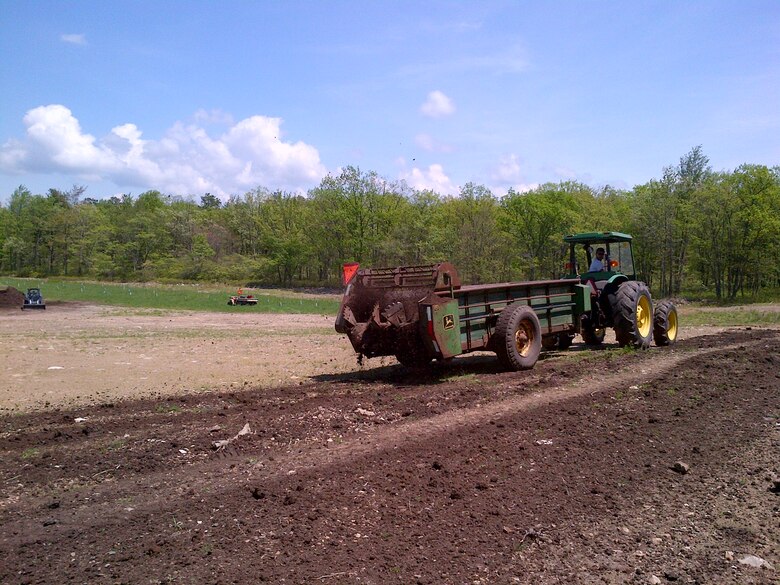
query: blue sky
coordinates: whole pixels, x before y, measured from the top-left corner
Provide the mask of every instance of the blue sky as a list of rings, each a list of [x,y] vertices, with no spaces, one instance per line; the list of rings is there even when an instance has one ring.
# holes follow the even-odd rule
[[[780,165],[780,1],[631,2],[567,1],[532,2],[208,1],[36,1],[0,0],[0,201],[5,201],[20,183],[37,192],[86,184],[86,196],[99,198],[154,189],[170,194],[199,196],[208,191],[224,198],[258,187],[304,192],[348,164],[446,194],[471,181],[490,187],[496,194],[567,179],[626,188],[660,177],[663,168],[700,144],[715,170],[730,170],[743,163]]]

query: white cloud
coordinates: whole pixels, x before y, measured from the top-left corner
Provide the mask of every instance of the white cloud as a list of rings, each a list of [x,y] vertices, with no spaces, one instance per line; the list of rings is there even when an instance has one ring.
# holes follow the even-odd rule
[[[71,44],[80,45],[86,45],[87,43],[86,38],[84,34],[63,34],[59,37],[61,41]]]
[[[36,172],[70,174],[80,178],[109,181],[121,187],[130,186],[179,194],[195,194],[207,191],[222,196],[245,191],[259,186],[300,191],[317,184],[326,173],[316,148],[303,142],[290,143],[282,140],[281,119],[262,116],[253,116],[231,125],[221,136],[213,137],[198,124],[175,123],[160,140],[144,140],[140,128],[130,123],[117,126],[100,140],[82,131],[79,122],[65,105],[47,105],[30,110],[23,119],[27,130],[24,140],[10,140],[0,147],[0,170],[10,173]],[[206,118],[226,123],[230,121],[226,115],[210,116],[196,113],[195,120]]]
[[[510,188],[514,190],[515,193],[525,193],[537,189],[540,185],[540,183],[519,183],[508,186],[504,185],[495,185],[488,188],[498,197],[503,197],[508,194]]]
[[[454,195],[458,193],[458,188],[445,173],[441,164],[432,164],[426,170],[422,170],[416,167],[401,172],[399,178],[404,180],[413,188],[419,190],[429,189],[437,193],[444,195]]]
[[[483,22],[479,21],[475,21],[459,20],[461,21],[441,22],[440,21],[420,23],[420,30],[427,34],[435,33],[440,34],[454,34],[469,33],[483,29]]]
[[[556,166],[553,171],[558,178],[562,180],[577,180],[578,176],[577,172],[567,167],[560,166]]]
[[[430,152],[434,151],[435,146],[433,138],[430,135],[422,133],[424,134],[418,134],[415,138],[415,144],[422,149]]]
[[[478,55],[455,56],[445,61],[417,61],[412,65],[402,67],[398,74],[405,76],[428,77],[432,75],[439,76],[446,73],[454,73],[465,74],[473,72],[485,72],[496,75],[513,75],[523,73],[529,69],[529,60],[525,49],[522,45],[508,46],[497,53]]]
[[[498,162],[493,168],[490,174],[492,184],[491,191],[500,196],[506,195],[510,188],[514,189],[517,192],[526,192],[538,187],[539,183],[524,183],[521,169],[520,158],[515,154],[509,154],[499,158]]]
[[[415,144],[422,149],[429,152],[435,152],[448,153],[454,150],[452,146],[448,144],[436,141],[430,134],[421,133],[415,136]]]
[[[195,112],[193,117],[196,122],[207,124],[222,125],[228,126],[234,124],[234,119],[230,114],[219,109],[206,110],[204,109],[200,109]]]
[[[511,182],[517,180],[520,176],[521,170],[519,157],[514,154],[510,154],[501,157],[498,163],[495,167],[492,174],[492,179],[502,182]]]
[[[427,99],[420,107],[420,112],[427,117],[437,118],[452,115],[455,111],[455,105],[449,97],[439,90],[434,90],[428,94]]]

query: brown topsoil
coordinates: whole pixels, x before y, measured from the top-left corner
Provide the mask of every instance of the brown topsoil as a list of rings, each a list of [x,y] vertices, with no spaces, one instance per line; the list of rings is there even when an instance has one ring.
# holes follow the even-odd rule
[[[340,366],[263,386],[255,383],[205,392],[195,388],[125,399],[116,394],[34,406],[0,414],[0,583],[280,583],[369,584],[596,583],[777,584],[780,578],[780,330],[737,328],[708,334],[686,335],[675,346],[640,352],[619,350],[613,343],[592,351],[577,343],[567,352],[547,354],[530,372],[505,372],[487,355],[464,356],[425,372],[411,372],[390,361],[348,371]],[[332,333],[328,345],[334,353],[346,340]],[[40,390],[33,385],[18,388],[31,394]],[[43,316],[22,323],[41,326]]]
[[[24,305],[25,295],[13,287],[9,286],[0,286],[0,309],[14,308],[19,309]]]

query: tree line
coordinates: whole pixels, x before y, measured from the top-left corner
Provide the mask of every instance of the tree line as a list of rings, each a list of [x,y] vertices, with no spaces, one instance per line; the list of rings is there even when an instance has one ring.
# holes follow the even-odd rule
[[[44,195],[33,194],[21,185],[0,208],[0,273],[21,276],[62,276],[130,281],[190,280],[288,286],[331,286],[339,283],[342,263],[355,260],[365,266],[424,264],[448,259],[455,264],[464,282],[477,283],[561,277],[566,256],[562,236],[582,231],[620,231],[634,235],[636,267],[658,296],[674,296],[685,290],[712,290],[718,298],[734,298],[780,284],[780,167],[745,164],[730,172],[714,172],[699,146],[662,171],[662,177],[628,190],[592,187],[575,181],[544,184],[528,192],[511,191],[499,198],[483,185],[467,183],[457,196],[444,196],[351,167],[325,178],[305,195],[258,188],[224,202],[208,193],[198,199],[167,196],[157,191],[98,200],[84,196],[86,189],[78,185],[67,191],[51,189]]]

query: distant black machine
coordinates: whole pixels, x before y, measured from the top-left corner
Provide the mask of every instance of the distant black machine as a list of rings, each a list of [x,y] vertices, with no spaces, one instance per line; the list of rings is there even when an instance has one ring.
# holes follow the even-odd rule
[[[28,288],[25,296],[24,303],[21,309],[41,309],[45,310],[46,306],[39,288]]]

